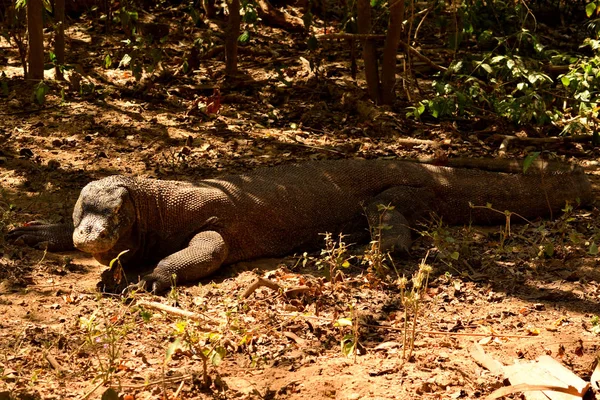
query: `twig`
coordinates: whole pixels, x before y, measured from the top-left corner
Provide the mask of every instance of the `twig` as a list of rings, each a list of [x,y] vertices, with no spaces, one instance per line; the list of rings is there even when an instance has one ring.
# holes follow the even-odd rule
[[[581,398],[580,394],[575,387],[571,386],[567,387],[547,385],[516,384],[518,385],[513,385],[499,388],[488,396],[485,400],[492,400],[496,399],[515,393],[519,392],[534,391],[551,391],[568,394],[574,398]]]
[[[65,370],[65,368],[61,366],[58,362],[51,354],[48,353],[44,354],[44,355],[46,359],[55,370],[59,372],[64,372]]]
[[[395,143],[402,145],[408,146],[423,145],[428,145],[436,148],[441,146],[446,143],[440,143],[439,141],[410,138],[400,138],[395,140]]]
[[[215,321],[209,317],[186,310],[170,306],[160,303],[141,300],[136,303],[137,305],[148,308],[155,309],[171,314],[181,317],[188,318],[200,322],[205,322],[210,321],[214,323]]]
[[[104,382],[102,379],[96,386],[82,397],[81,400],[85,400],[91,396],[96,390],[104,384]]]
[[[282,290],[281,286],[274,282],[268,279],[258,276],[256,280],[245,290],[241,297],[243,298],[247,298],[257,289],[262,286],[268,287],[278,292]]]
[[[134,385],[122,385],[124,384],[119,385],[120,388],[131,389],[142,389],[146,388],[150,386],[158,385],[163,383],[172,383],[177,382],[181,380],[184,381],[188,379],[193,378],[193,374],[186,374],[188,375],[179,376],[168,378],[166,378],[146,383],[142,384]]]
[[[282,332],[284,333],[282,334],[286,337],[292,340],[298,344],[299,345],[303,345],[306,341],[298,336],[294,333],[289,331]]]
[[[173,399],[177,399],[179,398],[179,394],[184,386],[185,380],[182,380],[178,388],[174,394],[173,395]]]

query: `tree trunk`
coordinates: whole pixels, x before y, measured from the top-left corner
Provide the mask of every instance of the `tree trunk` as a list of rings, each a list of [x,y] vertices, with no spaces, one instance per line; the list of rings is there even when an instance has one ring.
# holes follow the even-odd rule
[[[215,1],[213,0],[203,0],[202,4],[205,12],[206,18],[211,19],[215,17],[216,13]]]
[[[396,67],[396,58],[400,40],[403,29],[402,24],[404,18],[405,4],[405,0],[393,0],[390,6],[390,11],[388,29],[384,47],[382,71],[381,76],[381,100],[382,104],[392,104],[395,99]]]
[[[55,26],[55,53],[56,57],[55,74],[57,80],[64,80],[62,69],[65,63],[65,38],[64,34],[65,12],[65,0],[55,0],[54,8]]]
[[[27,0],[27,18],[29,50],[29,76],[25,78],[36,80],[43,80],[44,74],[43,20],[42,16],[43,8],[42,0]]]
[[[226,75],[231,76],[237,72],[238,38],[240,34],[240,25],[241,21],[240,10],[240,0],[228,0],[229,16],[226,39],[225,45],[226,55]]]
[[[369,95],[374,102],[379,103],[380,99],[380,95],[378,69],[376,46],[374,41],[367,39],[362,39],[363,57],[367,86]],[[358,34],[367,34],[371,33],[371,8],[369,0],[358,0],[357,7],[357,16]]]

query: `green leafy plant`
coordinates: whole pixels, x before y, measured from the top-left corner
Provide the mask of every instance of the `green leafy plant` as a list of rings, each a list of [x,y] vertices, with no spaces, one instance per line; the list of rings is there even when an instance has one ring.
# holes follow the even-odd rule
[[[315,264],[320,268],[325,268],[330,282],[334,283],[343,279],[343,275],[342,270],[348,268],[350,265],[350,260],[354,257],[349,255],[348,254],[348,245],[343,241],[344,235],[340,234],[337,241],[333,240],[331,233],[325,233],[325,248],[321,252],[321,256]]]
[[[362,263],[367,265],[368,269],[372,270],[382,277],[386,275],[388,271],[388,266],[385,264],[390,264],[394,266],[392,258],[389,253],[382,250],[382,243],[383,235],[393,227],[384,223],[386,214],[393,211],[395,207],[390,205],[378,204],[377,208],[379,215],[376,226],[370,226],[371,240],[362,258]]]
[[[359,331],[358,329],[359,325],[355,307],[350,306],[351,317],[340,318],[334,322],[334,326],[343,329],[350,327],[352,332],[344,334],[340,342],[341,350],[342,354],[346,357],[353,356],[355,363],[360,348],[359,335]]]
[[[121,350],[125,338],[133,326],[124,322],[122,315],[108,313],[110,308],[101,304],[92,314],[87,317],[80,317],[79,324],[85,338],[85,346],[89,352],[95,356],[97,362],[98,374],[104,383],[109,382],[114,373],[117,372],[121,356]]]
[[[402,359],[411,359],[414,350],[414,346],[418,316],[420,311],[420,305],[423,297],[427,289],[429,281],[429,277],[432,271],[432,267],[426,263],[427,256],[421,262],[418,269],[412,276],[410,289],[407,289],[409,281],[404,276],[398,279],[397,284],[401,292],[401,300],[404,307],[403,351]],[[407,356],[407,346],[409,351]]]

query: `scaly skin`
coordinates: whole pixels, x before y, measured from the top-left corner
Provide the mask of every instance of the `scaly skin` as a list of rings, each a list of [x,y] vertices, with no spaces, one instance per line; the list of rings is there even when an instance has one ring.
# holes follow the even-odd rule
[[[316,162],[261,169],[248,174],[203,180],[196,184],[113,176],[92,182],[83,189],[74,210],[72,226],[25,226],[8,233],[9,240],[20,240],[29,245],[47,244],[50,250],[61,250],[72,245],[92,255],[101,263],[107,265],[123,250],[130,250],[120,258],[125,267],[147,261],[156,265],[152,273],[142,279],[157,292],[170,288],[174,273],[178,283],[195,281],[212,273],[222,265],[260,257],[281,256],[297,250],[313,247],[321,241],[323,232],[368,234],[368,227],[379,224],[378,204],[393,205],[395,210],[385,212],[384,224],[393,226],[382,240],[387,250],[393,248],[405,250],[410,247],[410,226],[433,211],[448,224],[471,223],[477,224],[504,223],[505,215],[485,208],[472,208],[469,204],[484,206],[490,204],[495,210],[509,210],[529,219],[558,213],[568,200],[586,205],[593,200],[589,182],[581,169],[562,171],[551,169],[546,173],[510,174],[387,160],[345,160]]]

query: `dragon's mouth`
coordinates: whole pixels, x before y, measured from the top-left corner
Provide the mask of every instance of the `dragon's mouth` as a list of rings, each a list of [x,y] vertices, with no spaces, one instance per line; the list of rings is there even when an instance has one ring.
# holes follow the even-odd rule
[[[84,219],[81,224],[74,229],[73,238],[74,246],[81,251],[92,254],[105,253],[112,249],[118,241],[118,229],[111,229],[98,221],[91,221]]]

